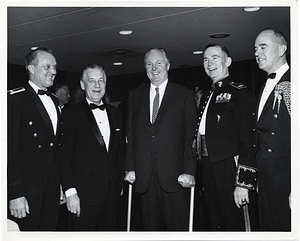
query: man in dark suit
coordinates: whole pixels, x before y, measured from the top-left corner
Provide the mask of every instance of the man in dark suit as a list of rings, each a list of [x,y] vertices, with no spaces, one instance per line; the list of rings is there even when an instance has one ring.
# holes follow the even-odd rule
[[[56,60],[51,50],[44,48],[39,48],[30,52],[26,57],[26,69],[29,74],[29,80],[28,85],[24,88],[19,88],[8,91],[8,165],[7,169],[8,183],[8,197],[9,203],[8,218],[13,220],[18,224],[21,231],[48,230],[55,230],[56,226],[59,206],[59,166],[57,152],[58,140],[59,138],[60,116],[55,97],[46,89],[53,85],[54,79],[56,75]]]
[[[70,93],[68,86],[64,84],[60,83],[56,85],[54,90],[55,96],[56,96],[59,103],[59,108],[62,114],[65,110],[65,109],[69,107],[69,103]]]
[[[80,84],[85,93],[86,98],[82,102],[70,107],[65,117],[65,129],[60,150],[61,169],[63,190],[65,191],[67,202],[67,207],[70,212],[71,219],[70,228],[73,230],[92,231],[103,230],[107,231],[112,230],[116,230],[117,208],[117,203],[118,199],[121,195],[121,189],[123,181],[125,150],[125,136],[122,129],[122,119],[119,109],[108,104],[103,103],[102,99],[105,93],[107,79],[103,68],[95,64],[91,64],[83,69]]]
[[[257,37],[255,41],[255,55],[259,68],[267,72],[268,76],[266,84],[262,87],[260,96],[258,102],[257,125],[258,137],[257,149],[258,177],[258,188],[259,214],[261,230],[270,231],[291,231],[291,210],[290,203],[291,181],[291,124],[290,73],[286,58],[287,44],[286,40],[283,34],[274,29],[268,29],[261,32]]]
[[[197,165],[195,151],[192,147],[194,132],[196,125],[196,108],[193,91],[179,85],[173,83],[168,80],[168,71],[170,67],[170,63],[164,50],[155,48],[149,51],[145,56],[144,61],[148,78],[150,79],[151,84],[143,84],[137,89],[130,92],[128,104],[127,138],[128,140],[126,158],[126,173],[125,180],[131,183],[135,183],[135,190],[141,194],[141,201],[144,230],[152,231],[169,230],[188,230],[189,201],[187,188],[193,187],[195,183],[194,177]]]
[[[256,212],[257,211],[256,178],[256,167],[253,144],[254,144],[255,112],[255,99],[251,92],[242,84],[234,82],[229,74],[229,70],[232,60],[226,47],[216,44],[206,45],[204,53],[203,65],[206,73],[213,81],[213,90],[205,93],[201,99],[197,132],[197,150],[198,158],[201,159],[201,166],[202,178],[207,208],[211,230],[226,231],[242,231],[246,230],[244,219],[244,215],[248,213],[243,213],[243,205],[249,206],[251,229],[257,229],[258,224]]]

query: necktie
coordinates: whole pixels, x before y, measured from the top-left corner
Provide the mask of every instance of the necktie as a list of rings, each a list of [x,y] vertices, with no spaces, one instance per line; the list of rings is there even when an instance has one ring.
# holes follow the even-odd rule
[[[38,95],[45,95],[45,94],[49,96],[51,95],[51,92],[49,90],[45,90],[39,89],[38,91]]]
[[[157,87],[154,89],[156,90],[156,94],[154,99],[153,102],[152,120],[152,123],[155,123],[155,119],[156,120],[159,108],[159,88]]]
[[[103,111],[105,109],[105,105],[103,104],[99,106],[93,103],[92,104],[91,102],[90,107],[93,111],[93,109],[97,109],[97,108]]]
[[[268,79],[275,79],[276,75],[276,73],[272,73],[268,75],[267,78]]]

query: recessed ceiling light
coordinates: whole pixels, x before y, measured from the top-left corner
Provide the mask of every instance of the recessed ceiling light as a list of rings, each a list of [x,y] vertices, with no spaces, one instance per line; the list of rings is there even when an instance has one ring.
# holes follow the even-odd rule
[[[254,12],[260,10],[260,7],[245,7],[243,10],[246,12]]]
[[[211,38],[225,38],[229,36],[231,36],[227,33],[215,33],[208,36]]]
[[[198,55],[203,53],[203,51],[193,51],[193,54]]]
[[[39,47],[31,47],[31,50],[35,50]]]
[[[116,62],[112,64],[115,66],[120,66],[124,63],[120,62]]]
[[[119,34],[122,35],[129,35],[133,33],[133,31],[131,30],[123,30],[119,31]]]

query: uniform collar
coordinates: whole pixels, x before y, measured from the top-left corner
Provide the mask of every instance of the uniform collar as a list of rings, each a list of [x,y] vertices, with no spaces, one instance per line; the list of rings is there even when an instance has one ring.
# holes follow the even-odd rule
[[[221,88],[225,85],[229,83],[230,81],[230,76],[228,75],[226,76],[224,76],[226,77],[222,79],[217,82],[212,84],[212,89],[215,90]]]

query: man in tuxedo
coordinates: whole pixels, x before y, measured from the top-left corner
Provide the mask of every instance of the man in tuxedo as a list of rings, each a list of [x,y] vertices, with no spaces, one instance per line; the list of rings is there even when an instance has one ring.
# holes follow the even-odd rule
[[[197,113],[193,91],[182,86],[170,82],[168,78],[168,72],[170,67],[170,63],[164,50],[155,48],[147,52],[144,59],[147,75],[150,80],[149,84],[143,84],[138,88],[130,92],[128,103],[127,140],[128,140],[125,167],[126,171],[125,180],[131,183],[135,183],[135,188],[136,192],[141,193],[141,202],[143,221],[143,229],[149,231],[157,231],[166,230],[171,231],[188,230],[189,204],[189,189],[195,185],[195,181],[194,177],[197,164],[195,151],[192,147]]]
[[[119,109],[108,104],[103,103],[103,99],[106,89],[107,78],[103,68],[95,64],[91,64],[83,69],[80,84],[85,93],[85,98],[82,102],[70,107],[65,117],[65,128],[60,149],[60,153],[62,180],[62,185],[66,195],[67,203],[67,207],[70,212],[71,219],[70,226],[71,230],[92,231],[109,231],[116,230],[117,214],[117,203],[118,199],[121,195],[121,190],[123,181],[125,150],[125,136],[122,129],[122,121],[121,114]]]
[[[267,82],[262,88],[258,102],[257,119],[257,131],[258,139],[256,156],[258,165],[258,188],[259,214],[261,230],[270,231],[291,231],[291,209],[290,205],[291,185],[291,122],[290,73],[286,58],[287,44],[285,37],[282,33],[274,29],[267,29],[259,33],[255,41],[255,56],[259,68],[267,72],[268,76]]]
[[[256,167],[253,144],[254,144],[255,112],[255,98],[245,85],[233,81],[229,74],[229,67],[232,61],[228,49],[222,45],[214,44],[210,44],[205,47],[203,58],[203,65],[206,73],[211,79],[213,83],[212,90],[205,93],[201,98],[197,128],[197,151],[198,157],[201,161],[201,171],[206,203],[209,219],[210,229],[216,231],[246,231],[246,226],[244,220],[245,216],[243,205],[249,207],[251,229],[258,229],[257,213],[256,172]]]
[[[55,230],[56,226],[59,206],[59,197],[60,193],[59,184],[59,167],[57,149],[60,133],[60,116],[55,97],[46,89],[53,85],[54,79],[57,73],[56,68],[57,63],[52,51],[46,48],[39,48],[30,52],[26,57],[26,69],[29,74],[29,81],[27,86],[8,91],[8,164],[7,168],[8,184],[8,218],[13,220],[18,224],[21,231],[38,231]]]

